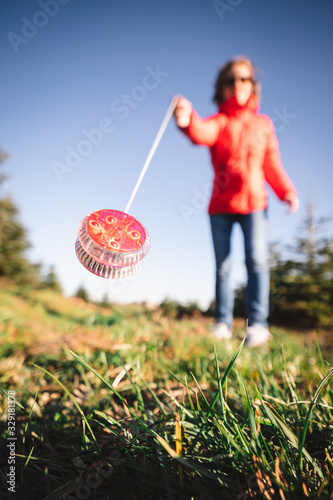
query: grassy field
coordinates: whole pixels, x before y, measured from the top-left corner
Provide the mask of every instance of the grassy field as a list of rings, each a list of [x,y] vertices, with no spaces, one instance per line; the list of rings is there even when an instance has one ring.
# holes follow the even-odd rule
[[[245,328],[243,321],[236,321],[233,341],[214,341],[209,334],[212,320],[204,317],[175,319],[165,316],[160,308],[150,308],[140,305],[99,307],[74,298],[66,298],[50,290],[33,291],[4,287],[0,289],[0,351],[1,499],[118,499],[122,500],[177,499],[191,500],[264,498],[269,499],[333,498],[333,393],[331,384],[333,349],[331,332],[289,331],[272,327],[273,339],[270,346],[251,350],[244,343]]]

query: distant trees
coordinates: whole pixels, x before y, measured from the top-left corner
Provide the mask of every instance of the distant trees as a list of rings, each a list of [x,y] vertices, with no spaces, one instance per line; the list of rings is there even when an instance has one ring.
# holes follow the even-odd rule
[[[203,314],[199,306],[194,302],[192,302],[186,305],[180,304],[179,302],[172,300],[166,299],[159,305],[162,311],[164,316],[176,319],[199,317]]]

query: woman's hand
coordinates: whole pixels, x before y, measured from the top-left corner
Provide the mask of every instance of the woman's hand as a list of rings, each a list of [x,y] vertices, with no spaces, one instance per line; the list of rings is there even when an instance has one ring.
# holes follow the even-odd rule
[[[291,214],[297,211],[299,207],[300,203],[299,199],[295,193],[291,192],[284,197],[283,201],[287,203],[289,206],[289,214]]]
[[[188,127],[189,124],[192,111],[192,103],[185,98],[181,96],[178,99],[174,112],[174,116],[176,121],[177,126],[181,127],[182,128]]]

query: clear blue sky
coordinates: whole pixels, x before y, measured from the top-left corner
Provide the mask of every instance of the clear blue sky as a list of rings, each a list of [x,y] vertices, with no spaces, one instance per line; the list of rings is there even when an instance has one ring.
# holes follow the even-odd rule
[[[270,240],[285,243],[294,241],[311,195],[318,217],[332,212],[333,169],[332,162],[333,3],[329,0],[296,0],[288,2],[279,0],[171,1],[44,0],[36,1],[3,0],[0,5],[1,104],[0,147],[10,156],[3,168],[10,177],[4,188],[19,208],[21,221],[27,229],[31,244],[30,259],[54,266],[66,294],[73,294],[82,283],[95,299],[108,292],[110,300],[121,302],[142,301],[160,302],[166,297],[184,302],[197,300],[204,308],[212,300],[214,287],[214,263],[207,209],[212,170],[207,149],[194,146],[170,122],[130,210],[131,214],[146,226],[151,236],[151,248],[140,270],[127,281],[111,281],[93,276],[81,266],[75,255],[74,246],[79,222],[87,213],[103,208],[124,210],[172,96],[180,93],[192,101],[199,114],[206,116],[216,111],[212,101],[213,87],[218,69],[228,59],[241,53],[249,56],[261,70],[262,94],[261,112],[268,114],[275,123],[284,166],[299,191],[301,210],[293,216],[286,216],[286,206],[270,194]],[[233,237],[235,280],[244,280],[243,244],[238,227]],[[53,166],[71,165],[71,170],[57,176]]]

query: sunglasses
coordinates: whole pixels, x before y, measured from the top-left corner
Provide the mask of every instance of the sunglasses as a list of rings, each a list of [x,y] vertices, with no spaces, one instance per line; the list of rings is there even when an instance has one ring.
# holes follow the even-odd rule
[[[235,83],[238,82],[245,83],[249,82],[254,83],[252,77],[242,77],[234,78],[236,77],[233,77],[226,79],[224,83],[225,86],[235,86]]]

